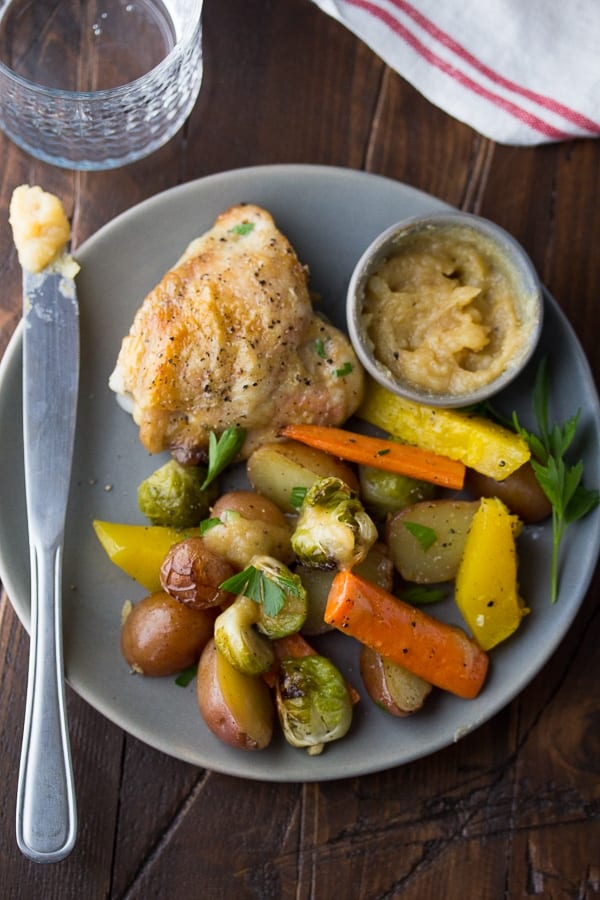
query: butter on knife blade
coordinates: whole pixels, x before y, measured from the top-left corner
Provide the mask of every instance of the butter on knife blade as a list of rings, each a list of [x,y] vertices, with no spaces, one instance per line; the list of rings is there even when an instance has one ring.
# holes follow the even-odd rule
[[[62,646],[62,554],[74,441],[79,372],[79,317],[74,277],[80,267],[66,250],[71,230],[60,200],[36,187],[23,185],[14,190],[10,208],[10,222],[23,272],[23,420],[26,502],[31,564],[31,641],[25,719],[17,795],[16,832],[18,844],[23,854],[38,862],[53,862],[64,858],[74,847],[77,829],[76,803],[66,714]]]

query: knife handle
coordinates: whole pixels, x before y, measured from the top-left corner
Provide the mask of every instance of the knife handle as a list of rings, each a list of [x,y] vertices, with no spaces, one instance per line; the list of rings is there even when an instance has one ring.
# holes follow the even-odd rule
[[[31,543],[31,641],[24,729],[17,795],[16,828],[18,844],[24,855],[37,862],[56,862],[67,856],[74,846],[77,829],[77,819],[75,793],[65,703],[64,673],[62,649],[61,598],[62,546],[41,547]]]

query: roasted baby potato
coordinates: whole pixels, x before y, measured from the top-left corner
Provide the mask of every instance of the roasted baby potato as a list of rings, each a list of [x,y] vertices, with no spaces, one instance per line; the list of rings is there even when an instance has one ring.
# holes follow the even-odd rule
[[[371,699],[381,708],[392,715],[399,717],[405,717],[421,709],[432,688],[430,683],[402,667],[386,659],[369,647],[362,645],[360,653],[360,669],[362,680]]]
[[[197,682],[197,698],[201,715],[209,729],[223,742],[235,748],[246,750],[261,750],[268,746],[272,738],[275,710],[270,691],[261,677],[247,675],[236,670],[217,649],[212,638],[205,646],[199,664]]]
[[[425,584],[449,581],[455,578],[463,551],[466,537],[472,518],[479,505],[478,501],[442,499],[414,504],[389,517],[386,527],[386,539],[391,557],[396,568],[402,577],[408,581]]]
[[[333,476],[340,478],[354,490],[358,492],[358,482],[355,472],[351,466],[324,452],[299,443],[295,441],[265,443],[251,454],[247,464],[247,473],[249,481],[255,489],[270,499],[285,512],[292,513],[297,509],[291,501],[291,496],[293,488],[309,489],[319,478]]]
[[[205,645],[212,635],[214,616],[205,611],[189,608],[162,591],[148,596],[134,606],[121,627],[121,649],[124,657],[134,671],[147,676],[164,676],[178,673],[196,663]]]
[[[504,502],[510,511],[517,515],[524,523],[531,524],[542,521],[551,514],[552,508],[536,477],[529,461],[501,482],[472,470],[467,470],[465,482],[465,489],[472,495],[476,497],[496,497]]]
[[[175,599],[196,609],[201,609],[220,605],[232,599],[231,595],[219,588],[220,584],[232,576],[235,572],[234,568],[222,557],[212,552],[207,546],[202,537],[191,537],[177,543],[169,550],[161,566],[160,575],[162,588]]]
[[[283,513],[271,500],[255,492],[239,490],[222,495],[212,508],[211,516],[217,523],[205,532],[203,539],[207,547],[214,553],[221,556],[237,569],[245,569],[254,555],[265,555],[274,557],[284,563],[292,562],[293,556],[291,545],[291,529]]]

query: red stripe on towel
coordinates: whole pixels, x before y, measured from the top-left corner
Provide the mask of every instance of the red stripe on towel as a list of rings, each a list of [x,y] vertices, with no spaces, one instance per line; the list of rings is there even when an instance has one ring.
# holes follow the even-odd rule
[[[361,9],[381,21],[401,38],[429,63],[452,78],[464,87],[481,96],[536,131],[551,139],[562,140],[572,137],[572,133],[557,128],[548,122],[513,102],[487,89],[428,48],[410,31],[389,13],[367,0],[346,0],[347,3]]]

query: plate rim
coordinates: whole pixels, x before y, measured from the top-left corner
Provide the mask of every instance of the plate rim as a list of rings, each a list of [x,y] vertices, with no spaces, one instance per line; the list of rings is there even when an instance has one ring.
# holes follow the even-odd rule
[[[106,234],[129,218],[145,212],[161,202],[176,202],[178,194],[201,189],[205,184],[220,183],[231,178],[263,176],[267,174],[288,177],[297,174],[313,176],[324,175],[346,179],[375,180],[392,184],[418,198],[422,197],[439,203],[440,208],[455,208],[430,194],[387,176],[339,166],[282,163],[273,165],[250,166],[212,174],[168,188],[143,200],[118,214],[86,239],[73,253],[85,265],[85,256],[93,253],[95,245],[104,238]],[[213,771],[254,780],[291,783],[297,781],[335,780],[352,776],[361,776],[426,757],[449,745],[451,741],[443,734],[422,753],[417,751],[399,760],[382,766],[375,761],[371,766],[364,762],[352,769],[345,768],[336,774],[315,773],[314,777],[303,775],[301,779],[293,779],[274,771],[273,777],[265,778],[264,773],[252,774],[251,766],[242,766],[243,772],[236,771],[226,764],[220,766],[218,760],[213,759],[210,763],[199,761],[198,755],[175,750],[155,735],[151,740],[143,728],[134,728],[97,696],[92,688],[78,678],[69,677],[68,682],[77,694],[103,715],[127,733],[166,754]],[[565,637],[584,601],[594,574],[600,549],[600,518],[596,518],[595,561],[588,562],[578,603],[571,608],[563,632],[554,634],[554,641],[548,644],[542,659],[533,674],[515,682],[511,691],[476,723],[466,730],[466,735],[492,718],[515,698],[539,672]],[[597,421],[600,417],[600,406],[591,367],[573,327],[560,306],[544,286],[545,302],[550,304],[560,323],[560,327],[567,330],[581,357],[580,362],[585,368],[585,374],[593,390],[591,396]],[[14,357],[19,354],[22,346],[22,321],[19,321],[0,360],[0,393],[4,390],[5,378],[16,364]],[[9,569],[4,565],[2,547],[0,547],[0,575],[10,602],[23,626],[29,631],[29,602],[18,603]]]

